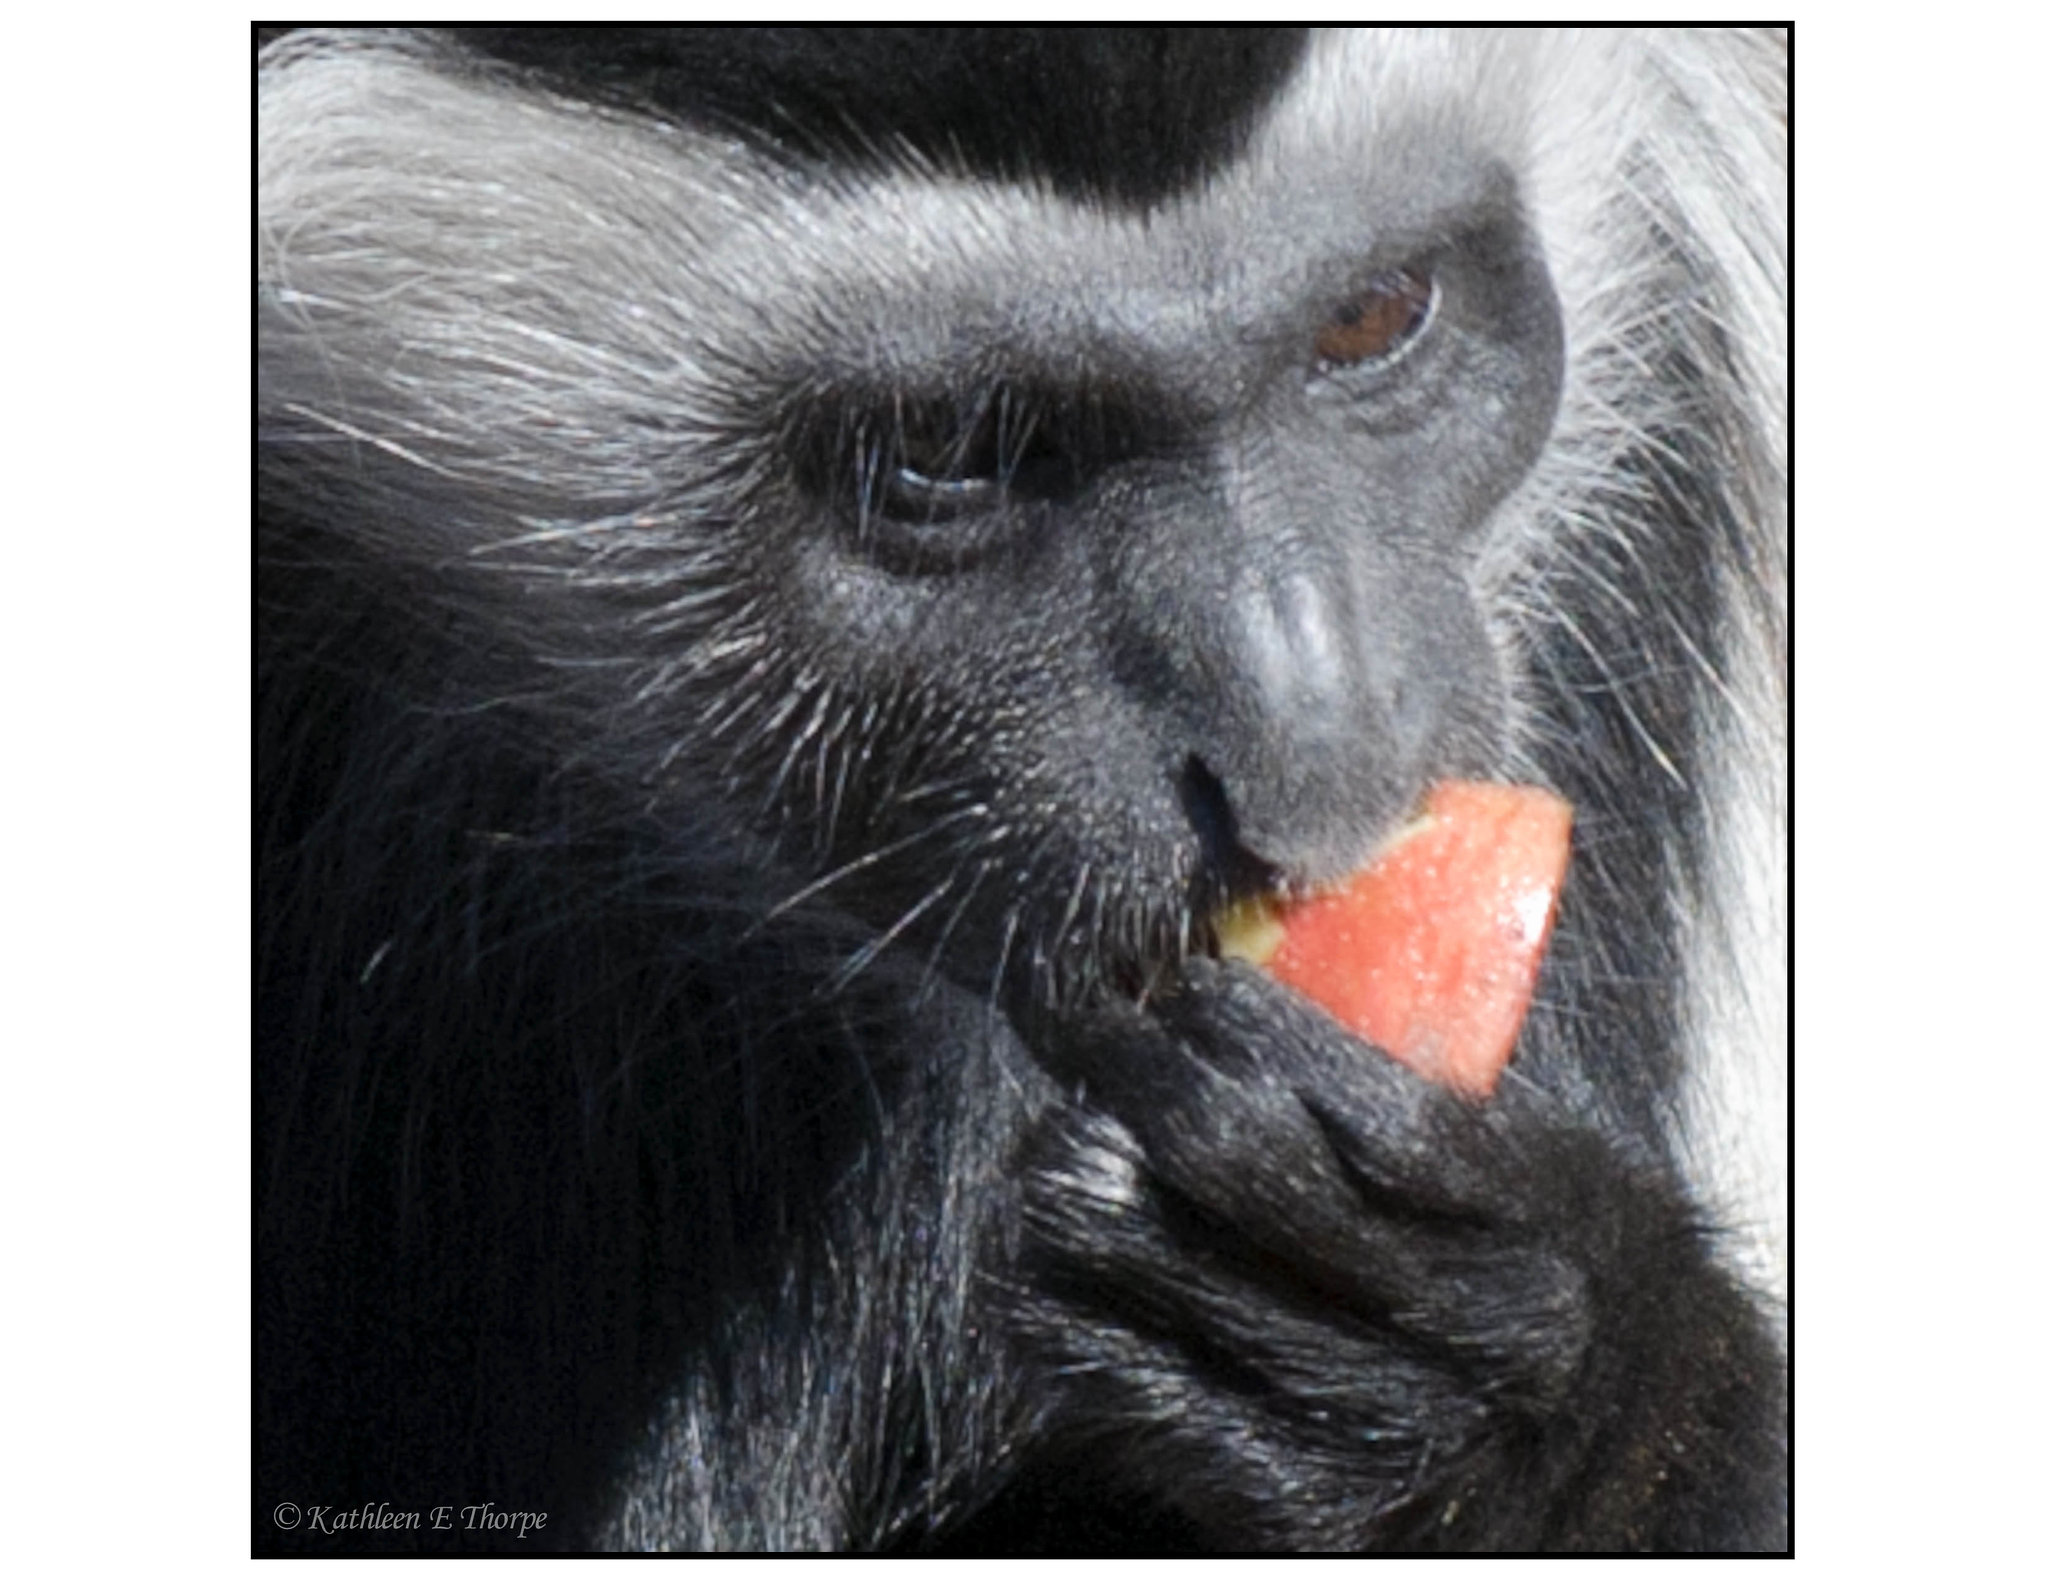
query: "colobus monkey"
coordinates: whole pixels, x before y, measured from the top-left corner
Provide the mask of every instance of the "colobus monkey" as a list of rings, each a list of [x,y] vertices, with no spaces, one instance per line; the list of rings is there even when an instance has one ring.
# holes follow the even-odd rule
[[[1784,1549],[1787,1537],[1782,1291],[1784,493],[1784,40],[1771,32],[648,29],[295,33],[258,58],[257,1549],[624,1548],[1040,1552]],[[1216,958],[1218,909],[1345,875],[1447,776],[1547,784],[1576,806],[1575,859],[1536,1006],[1500,1092],[1478,1105],[1417,1079],[1257,970]]]

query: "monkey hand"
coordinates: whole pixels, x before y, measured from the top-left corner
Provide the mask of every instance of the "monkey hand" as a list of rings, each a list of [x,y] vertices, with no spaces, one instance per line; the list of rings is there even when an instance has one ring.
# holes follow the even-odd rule
[[[1526,1082],[1507,1081],[1494,1101],[1478,1107],[1415,1076],[1243,964],[1195,962],[1183,991],[1145,1011],[1119,1004],[1066,1025],[1043,1053],[1075,1097],[1043,1124],[1026,1187],[1025,1327],[1081,1423],[1129,1425],[1117,1445],[1095,1447],[1106,1481],[1173,1509],[1198,1534],[1255,1535],[1275,1549],[1741,1549],[1782,1547],[1783,1443],[1781,1365],[1747,1298],[1713,1263],[1685,1198],[1662,1171],[1596,1134],[1558,1122]],[[1727,1512],[1781,1511],[1767,1531],[1726,1530]]]

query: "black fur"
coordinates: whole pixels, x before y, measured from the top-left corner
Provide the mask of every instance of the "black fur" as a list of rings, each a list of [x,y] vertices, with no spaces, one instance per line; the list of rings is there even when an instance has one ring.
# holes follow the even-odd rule
[[[1783,1366],[1766,1308],[1727,1272],[1682,1164],[1683,996],[1700,897],[1732,859],[1707,823],[1719,677],[1739,674],[1738,619],[1771,611],[1751,424],[1721,332],[1670,336],[1598,493],[1547,516],[1544,469],[1571,337],[1511,172],[1446,132],[1447,152],[1397,136],[1365,196],[1313,169],[1280,177],[1305,231],[1254,240],[1243,265],[1160,264],[1209,318],[1182,336],[1148,276],[1095,301],[1011,258],[939,280],[934,314],[859,284],[776,299],[765,286],[575,268],[572,236],[512,229],[500,257],[391,230],[279,197],[260,274],[256,1548],[262,1553],[587,1547],[948,1551],[1772,1549],[1786,1546]],[[279,80],[328,54],[428,74],[660,158],[663,118],[736,140],[703,180],[818,204],[909,169],[1171,233],[1173,203],[1225,185],[1303,62],[1302,40],[1178,34],[489,29],[464,42],[274,45]],[[1208,918],[1230,897],[1344,873],[1445,774],[1548,780],[1577,805],[1579,853],[1539,1004],[1499,1098],[1476,1108],[1413,1078],[1253,971],[1208,958]],[[1320,367],[1304,351],[1328,313],[1418,259],[1443,295],[1412,355],[1366,370]],[[1668,215],[1641,266],[1682,300],[1723,289]],[[337,141],[338,192],[414,189]],[[407,305],[453,280],[447,344]],[[655,307],[649,343],[611,314],[641,290]],[[496,239],[486,183],[462,223]]]
[[[1040,181],[1057,192],[1129,204],[1156,202],[1213,169],[1241,146],[1247,123],[1299,59],[1305,30],[1233,28],[758,28],[754,29],[606,28],[463,29],[464,43],[576,91],[653,106],[727,129],[764,147],[844,164],[897,162],[908,152],[996,179]]]

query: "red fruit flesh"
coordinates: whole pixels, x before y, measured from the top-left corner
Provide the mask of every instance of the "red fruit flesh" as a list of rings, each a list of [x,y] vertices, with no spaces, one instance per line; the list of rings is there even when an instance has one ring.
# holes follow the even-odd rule
[[[1571,809],[1561,798],[1540,789],[1445,781],[1429,794],[1423,819],[1338,890],[1288,906],[1275,918],[1283,933],[1265,965],[1276,977],[1314,999],[1347,1027],[1426,1077],[1474,1097],[1490,1096],[1511,1053],[1533,993],[1568,859]]]

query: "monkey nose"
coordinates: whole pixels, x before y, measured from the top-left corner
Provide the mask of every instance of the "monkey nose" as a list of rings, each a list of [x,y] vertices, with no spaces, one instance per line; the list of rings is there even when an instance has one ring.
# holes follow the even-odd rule
[[[1347,716],[1357,708],[1358,667],[1354,643],[1348,642],[1343,621],[1324,588],[1311,575],[1296,573],[1248,593],[1235,607],[1239,625],[1236,646],[1259,716],[1288,721],[1291,729],[1311,739],[1320,731],[1341,732]]]
[[[1293,880],[1320,881],[1346,873],[1383,820],[1394,815],[1409,758],[1394,717],[1415,712],[1395,709],[1396,678],[1382,673],[1350,602],[1330,592],[1330,580],[1305,573],[1261,582],[1234,598],[1197,758],[1214,782],[1209,799],[1226,810],[1231,845]]]

